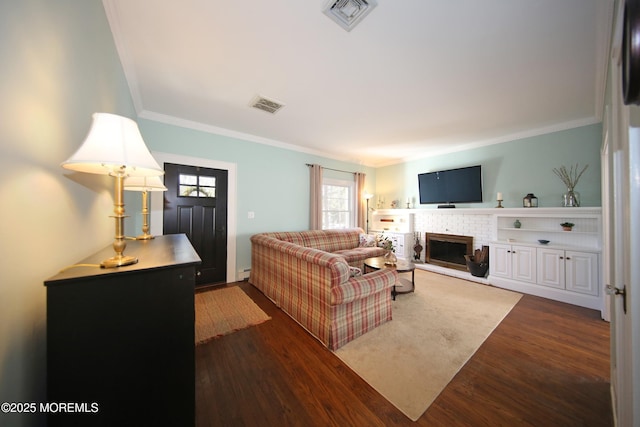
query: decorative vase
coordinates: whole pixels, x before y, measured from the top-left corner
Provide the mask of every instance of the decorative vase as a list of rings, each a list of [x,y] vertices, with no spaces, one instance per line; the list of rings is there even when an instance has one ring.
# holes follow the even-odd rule
[[[514,223],[514,227],[518,229],[521,228],[521,223],[517,218]]]
[[[562,226],[563,230],[566,231],[572,231],[572,227],[566,226]]]
[[[389,265],[392,266],[396,265],[397,261],[397,257],[396,256],[392,250],[388,250],[384,256],[385,261],[385,265]]]
[[[568,189],[567,187],[567,192],[563,194],[563,207],[579,207],[580,205],[580,194],[571,187],[569,187]]]

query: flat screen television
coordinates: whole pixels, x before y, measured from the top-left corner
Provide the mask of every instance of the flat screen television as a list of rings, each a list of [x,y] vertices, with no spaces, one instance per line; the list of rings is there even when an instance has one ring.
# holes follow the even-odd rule
[[[480,164],[475,166],[418,174],[419,192],[420,204],[445,204],[438,207],[454,207],[452,203],[477,203],[482,202],[482,173]]]

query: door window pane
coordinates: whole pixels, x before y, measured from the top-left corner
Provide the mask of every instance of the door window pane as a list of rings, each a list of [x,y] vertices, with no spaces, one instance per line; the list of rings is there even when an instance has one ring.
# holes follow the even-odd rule
[[[215,198],[215,191],[216,181],[215,177],[186,174],[179,174],[179,196],[184,197],[194,197]]]

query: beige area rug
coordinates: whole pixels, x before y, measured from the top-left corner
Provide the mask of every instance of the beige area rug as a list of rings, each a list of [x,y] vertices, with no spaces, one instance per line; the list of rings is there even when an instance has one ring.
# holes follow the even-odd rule
[[[221,336],[262,323],[270,319],[241,288],[234,286],[217,290],[195,293],[195,328],[196,344],[201,344]]]
[[[450,381],[521,298],[521,294],[485,285],[420,270],[415,271],[416,291],[412,293],[398,295],[393,304],[393,320],[386,323],[340,348],[334,353],[368,383],[412,420],[416,422]]]

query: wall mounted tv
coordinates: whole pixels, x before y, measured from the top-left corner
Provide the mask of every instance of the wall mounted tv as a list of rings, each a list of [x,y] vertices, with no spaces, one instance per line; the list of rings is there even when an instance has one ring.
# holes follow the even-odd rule
[[[481,165],[475,166],[418,174],[419,192],[420,204],[444,204],[437,207],[442,208],[455,207],[452,203],[478,203],[482,202],[482,176]]]

